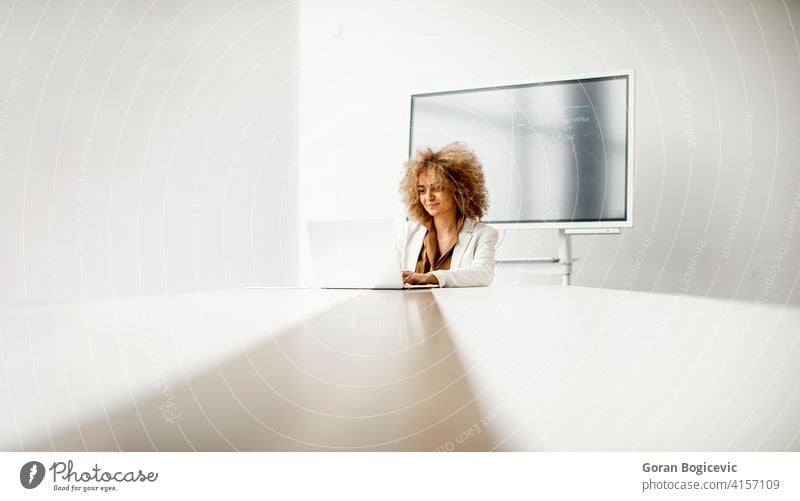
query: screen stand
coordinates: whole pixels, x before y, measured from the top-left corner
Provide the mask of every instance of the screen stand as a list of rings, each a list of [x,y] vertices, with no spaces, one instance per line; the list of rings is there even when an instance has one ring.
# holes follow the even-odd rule
[[[573,234],[583,235],[588,234],[620,234],[619,228],[604,228],[596,229],[590,228],[588,229],[558,229],[558,257],[552,257],[507,258],[498,258],[495,262],[500,263],[526,264],[529,263],[551,263],[554,265],[560,265],[557,272],[552,272],[549,274],[560,274],[562,277],[562,285],[568,286],[571,285],[571,274],[574,261],[572,254],[571,238]],[[502,242],[504,238],[501,238],[498,247]]]
[[[571,240],[571,235],[566,232],[565,229],[559,229],[559,249],[558,253],[559,261],[563,266],[562,279],[562,285],[570,286],[572,263]]]

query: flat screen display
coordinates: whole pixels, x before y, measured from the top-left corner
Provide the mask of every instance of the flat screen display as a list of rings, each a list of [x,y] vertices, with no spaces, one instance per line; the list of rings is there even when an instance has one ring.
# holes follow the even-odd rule
[[[410,156],[419,148],[430,147],[436,149],[454,141],[461,141],[474,150],[483,164],[490,198],[490,208],[483,220],[489,223],[526,223],[561,227],[630,226],[631,128],[631,74],[614,75],[412,95],[411,103]]]

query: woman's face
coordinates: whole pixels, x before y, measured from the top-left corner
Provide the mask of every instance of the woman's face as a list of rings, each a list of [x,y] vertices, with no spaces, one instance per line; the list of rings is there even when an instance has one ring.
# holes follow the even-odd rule
[[[452,190],[443,186],[426,172],[424,172],[418,176],[418,191],[420,202],[429,214],[433,217],[439,216],[455,210],[456,206]]]

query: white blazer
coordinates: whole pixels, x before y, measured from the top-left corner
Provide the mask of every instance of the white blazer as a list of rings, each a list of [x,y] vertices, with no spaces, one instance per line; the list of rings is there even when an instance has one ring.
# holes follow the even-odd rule
[[[495,252],[498,240],[498,232],[494,228],[467,217],[459,233],[457,243],[454,249],[449,270],[439,270],[430,272],[437,277],[440,287],[469,287],[486,286],[490,284],[494,278]],[[404,230],[400,240],[402,270],[415,271],[417,261],[423,245],[424,238],[428,231],[426,227],[417,221],[407,221],[404,226]]]

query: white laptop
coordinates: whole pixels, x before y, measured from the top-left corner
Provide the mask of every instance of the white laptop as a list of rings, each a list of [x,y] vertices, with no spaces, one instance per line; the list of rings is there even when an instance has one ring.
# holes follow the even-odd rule
[[[400,289],[437,287],[429,285],[406,285],[402,283],[401,264],[395,227],[391,219],[375,220],[327,221],[307,221],[307,227],[314,269],[318,285],[323,288],[372,289]]]

